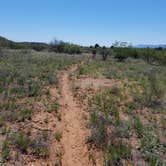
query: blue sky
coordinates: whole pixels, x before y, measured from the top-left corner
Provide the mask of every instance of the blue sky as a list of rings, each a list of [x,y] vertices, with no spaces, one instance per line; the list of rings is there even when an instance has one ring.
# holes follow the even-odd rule
[[[102,45],[109,45],[116,40],[131,42],[134,44],[144,43],[155,44],[166,44],[166,0],[0,0],[0,35],[16,41],[40,41],[49,42],[55,38],[79,44],[88,45],[98,43]]]

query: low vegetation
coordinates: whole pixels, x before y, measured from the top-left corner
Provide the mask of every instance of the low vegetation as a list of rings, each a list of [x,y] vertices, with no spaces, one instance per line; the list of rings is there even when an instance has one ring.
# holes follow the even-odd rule
[[[82,97],[82,103],[86,99],[85,105],[89,111],[88,126],[90,134],[86,143],[103,152],[103,165],[107,166],[114,165],[138,165],[140,161],[144,165],[158,166],[166,164],[166,136],[165,132],[166,122],[166,66],[166,49],[145,49],[114,47],[109,48],[97,46],[88,48],[62,42],[54,42],[49,45],[40,43],[14,43],[5,39],[0,39],[0,45],[4,48],[0,48],[0,139],[2,143],[0,145],[0,162],[8,164],[15,163],[23,161],[25,156],[35,159],[48,159],[50,155],[50,150],[53,140],[58,146],[61,142],[62,138],[62,131],[56,129],[56,125],[62,122],[63,118],[59,103],[61,84],[59,77],[62,70],[66,70],[73,64],[80,64],[75,72],[70,73],[70,79],[76,81],[85,77],[95,79],[104,79],[117,82],[119,83],[109,87],[101,87],[96,90],[92,85],[84,90],[84,97]],[[73,91],[81,93],[81,86],[78,85],[73,88]],[[92,60],[89,55],[94,49],[97,54]],[[82,52],[87,52],[88,56],[77,56]],[[55,91],[56,95],[51,96],[51,87]],[[62,153],[58,151],[57,156],[62,159]],[[54,132],[49,128],[51,120],[51,127],[55,128]],[[22,49],[28,45],[28,49]],[[76,97],[81,94],[73,95]],[[40,117],[41,113],[45,116]],[[84,59],[84,63],[80,62]]]
[[[121,82],[119,87],[105,88],[101,88],[89,98],[88,107],[90,112],[89,127],[91,130],[91,134],[88,141],[104,152],[104,165],[133,165],[141,162],[145,165],[163,165],[166,163],[165,154],[166,150],[165,141],[164,128],[160,121],[165,121],[165,114],[166,107],[165,103],[166,85],[166,74],[165,66],[154,58],[153,63],[149,63],[142,52],[147,50],[139,50],[141,54],[137,56],[137,50],[125,49],[123,49],[114,51],[115,56],[108,57],[107,61],[103,61],[99,55],[94,61],[89,61],[83,66],[77,70],[76,75],[78,79],[84,75],[96,78],[94,79],[106,77],[111,80],[116,80]],[[133,144],[132,140],[137,143],[137,147]],[[86,93],[91,93],[87,89]],[[135,153],[137,153],[138,157],[135,157]],[[122,54],[126,57],[121,58]],[[131,54],[128,52],[131,51]]]
[[[7,49],[3,49],[3,56],[0,56],[0,140],[2,140],[2,144],[0,146],[1,153],[0,154],[0,162],[5,163],[11,164],[12,162],[16,164],[22,161],[25,155],[30,156],[33,158],[39,158],[45,159],[49,157],[50,153],[50,149],[51,143],[50,136],[54,137],[59,143],[61,136],[61,132],[54,133],[41,127],[36,121],[34,124],[34,119],[38,114],[40,107],[43,111],[43,114],[47,112],[45,119],[38,119],[39,123],[49,124],[49,116],[54,117],[56,121],[61,121],[61,113],[59,112],[59,108],[58,97],[52,100],[49,89],[53,88],[57,90],[59,85],[58,80],[60,71],[65,70],[70,66],[75,63],[79,61],[79,58],[62,54],[51,53],[47,52],[38,52],[30,50],[25,50],[19,49],[15,50]],[[23,164],[27,165],[26,160]],[[59,94],[54,94],[57,96]]]

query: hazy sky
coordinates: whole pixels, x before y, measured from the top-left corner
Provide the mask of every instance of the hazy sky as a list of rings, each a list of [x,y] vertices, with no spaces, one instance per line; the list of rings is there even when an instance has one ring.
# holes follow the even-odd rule
[[[134,44],[145,43],[153,44],[166,43],[166,0],[0,0],[0,35],[16,41],[43,41],[48,42],[55,38],[80,44],[87,45],[97,43],[104,45],[109,45],[116,40],[131,42]]]

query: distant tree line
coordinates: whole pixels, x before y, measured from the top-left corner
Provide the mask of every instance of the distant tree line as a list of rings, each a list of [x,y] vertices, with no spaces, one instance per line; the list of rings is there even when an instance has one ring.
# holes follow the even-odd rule
[[[81,46],[73,44],[67,42],[59,41],[55,40],[49,44],[45,43],[33,42],[14,42],[5,38],[1,37],[0,38],[0,47],[4,48],[17,49],[32,49],[36,51],[44,51],[42,50],[53,51],[59,53],[77,54],[79,54],[83,51],[81,51]]]
[[[89,47],[92,53],[95,49],[97,54],[101,55],[102,59],[102,60],[106,61],[109,56],[113,56],[116,59],[121,62],[123,62],[128,58],[132,58],[136,59],[140,58],[146,61],[150,64],[156,65],[159,64],[166,64],[166,49],[162,48],[163,47],[153,48],[137,48],[133,47],[131,43],[124,42],[120,42],[116,41],[112,46],[108,47],[104,46],[102,47],[98,44],[93,45],[95,46],[91,46]]]
[[[101,55],[102,59],[102,60],[106,61],[109,56],[114,56],[115,59],[122,62],[126,60],[128,58],[133,58],[138,59],[136,58],[141,58],[145,60],[149,63],[152,64],[157,64],[155,63],[162,64],[166,64],[166,49],[162,48],[163,47],[153,48],[134,48],[131,43],[115,41],[110,47],[102,46],[98,45],[100,44],[95,44],[94,46],[86,47],[81,47],[81,46],[66,42],[55,40],[48,44],[47,43],[31,42],[14,42],[5,38],[1,37],[0,36],[0,53],[2,56],[2,50],[1,48],[20,49],[32,49],[38,51],[43,51],[43,50],[55,52],[60,53],[74,54],[89,53],[94,55],[94,53],[97,54]]]

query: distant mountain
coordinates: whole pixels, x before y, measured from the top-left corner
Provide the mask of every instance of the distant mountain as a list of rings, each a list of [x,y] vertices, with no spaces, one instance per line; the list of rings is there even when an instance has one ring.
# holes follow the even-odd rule
[[[166,48],[166,44],[160,44],[156,45],[148,44],[141,44],[134,46],[137,48],[158,48],[159,47]]]

